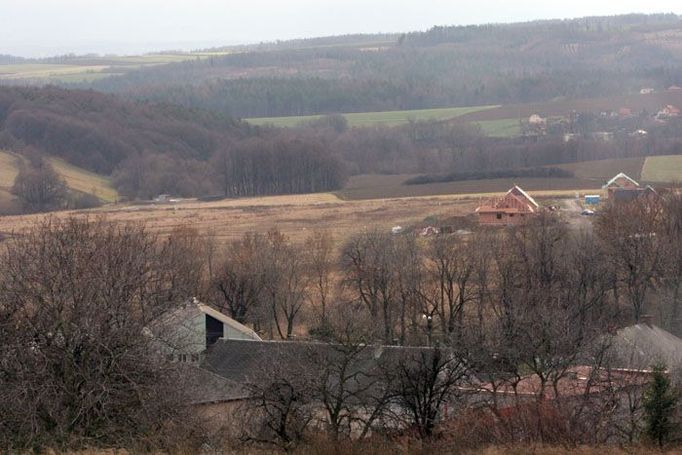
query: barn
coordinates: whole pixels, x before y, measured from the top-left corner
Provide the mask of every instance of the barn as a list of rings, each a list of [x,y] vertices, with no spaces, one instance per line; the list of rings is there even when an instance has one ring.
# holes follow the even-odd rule
[[[180,362],[199,363],[207,350],[221,339],[230,339],[260,341],[261,339],[254,331],[229,317],[195,299],[191,299],[183,305],[165,314],[146,329],[147,334],[154,339],[160,352],[169,359]]]

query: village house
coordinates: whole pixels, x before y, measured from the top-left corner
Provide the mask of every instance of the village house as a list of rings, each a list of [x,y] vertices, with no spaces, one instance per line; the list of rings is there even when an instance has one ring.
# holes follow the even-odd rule
[[[656,114],[656,120],[665,120],[679,117],[682,111],[675,106],[671,105],[667,105]]]
[[[606,190],[606,195],[608,199],[613,199],[618,192],[627,191],[634,191],[641,187],[640,186],[639,183],[625,174],[621,172],[615,176],[604,185],[602,189]]]
[[[648,185],[643,187],[636,181],[628,176],[624,173],[619,173],[602,187],[606,192],[607,199],[617,202],[630,202],[643,197],[657,198],[658,194],[654,188]]]
[[[480,225],[516,225],[524,223],[528,217],[535,215],[539,210],[540,206],[534,199],[518,186],[513,186],[504,196],[492,198],[486,201],[476,209]]]

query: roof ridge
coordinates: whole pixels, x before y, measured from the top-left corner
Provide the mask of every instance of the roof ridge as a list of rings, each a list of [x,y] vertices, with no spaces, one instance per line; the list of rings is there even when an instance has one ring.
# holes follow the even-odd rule
[[[612,184],[618,179],[620,178],[624,178],[628,180],[634,184],[638,187],[641,185],[636,181],[623,172],[621,172],[615,176],[606,183],[602,188],[603,189],[607,188],[608,187]]]

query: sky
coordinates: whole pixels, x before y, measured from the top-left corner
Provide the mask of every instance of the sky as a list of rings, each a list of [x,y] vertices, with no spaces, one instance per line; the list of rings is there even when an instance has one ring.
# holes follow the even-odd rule
[[[0,53],[30,57],[40,57],[70,53],[131,54],[173,49],[189,50],[217,46],[355,33],[398,32],[424,30],[436,25],[461,25],[632,13],[682,12],[682,0],[571,0],[562,2],[527,0],[250,0],[243,1],[226,0],[0,0]]]

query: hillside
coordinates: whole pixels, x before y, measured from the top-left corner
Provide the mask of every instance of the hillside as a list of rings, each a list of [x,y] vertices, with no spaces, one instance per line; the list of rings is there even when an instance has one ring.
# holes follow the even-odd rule
[[[109,178],[88,171],[77,167],[57,158],[47,158],[55,170],[64,181],[69,189],[77,193],[92,194],[105,203],[114,202],[118,199],[118,193],[112,186]],[[0,213],[16,211],[17,207],[13,196],[10,192],[18,172],[19,164],[23,158],[19,155],[9,152],[0,150]]]
[[[344,174],[339,162],[311,138],[297,136],[270,129],[262,129],[212,113],[163,104],[135,102],[91,91],[67,90],[58,88],[0,87],[0,147],[15,152],[30,149],[57,161],[55,166],[68,176],[72,171],[65,163],[100,175],[109,176],[114,186],[123,196],[131,198],[150,198],[162,193],[184,196],[222,195],[231,196],[312,192],[337,189],[341,186]],[[84,179],[78,175],[80,190],[89,191],[93,176]],[[110,199],[115,196],[109,193],[102,197]]]
[[[567,118],[573,113],[586,113],[617,112],[621,109],[627,109],[634,113],[646,112],[650,114],[655,113],[668,104],[682,107],[682,90],[662,90],[653,93],[571,100],[564,99],[533,103],[515,104],[500,106],[482,106],[396,111],[353,113],[343,113],[350,127],[399,126],[413,121],[438,121],[453,120],[478,124],[487,135],[498,137],[520,136],[519,120],[527,120],[533,113],[545,117],[562,117]],[[278,127],[292,127],[301,126],[320,119],[322,115],[304,116],[250,118],[245,121],[255,125],[272,125]]]
[[[135,70],[173,63],[177,63],[190,60],[202,59],[232,53],[229,51],[222,52],[164,53],[148,54],[136,56],[68,56],[43,59],[25,59],[0,56],[0,83],[12,85],[21,84],[63,84],[86,83],[99,79],[122,75]]]
[[[675,15],[631,15],[623,16],[460,27],[435,27],[429,31],[394,35],[334,37],[244,47],[215,49],[210,57],[131,70],[122,75],[83,82],[77,86],[124,94],[132,98],[174,103],[188,107],[207,109],[242,118],[294,116],[336,113],[379,112],[468,106],[503,105],[549,101],[553,99],[587,99],[637,93],[646,87],[662,90],[672,85],[682,85],[682,21]]]

